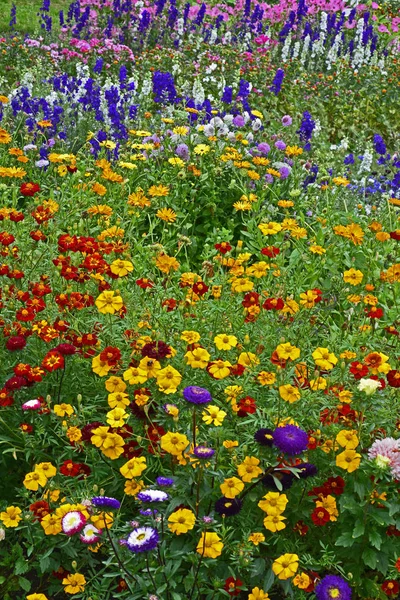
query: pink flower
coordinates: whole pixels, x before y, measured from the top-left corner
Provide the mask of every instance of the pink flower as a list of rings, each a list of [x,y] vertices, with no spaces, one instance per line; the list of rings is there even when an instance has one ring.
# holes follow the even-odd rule
[[[368,451],[368,457],[375,460],[378,464],[382,465],[386,464],[390,467],[392,475],[396,480],[400,480],[400,439],[397,440],[393,438],[389,437],[381,440],[376,440]]]

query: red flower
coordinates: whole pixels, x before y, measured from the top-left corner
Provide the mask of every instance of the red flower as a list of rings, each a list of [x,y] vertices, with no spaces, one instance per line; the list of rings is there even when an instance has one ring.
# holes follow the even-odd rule
[[[2,388],[1,390],[0,388],[0,407],[4,407],[13,405],[14,401],[13,397],[9,393],[6,388]]]
[[[171,312],[176,308],[177,304],[176,300],[172,298],[171,299],[167,299],[162,302],[162,307],[165,307],[167,311],[167,312]]]
[[[75,354],[76,350],[75,346],[71,344],[66,343],[62,343],[60,344],[53,349],[57,351],[63,355],[63,356]]]
[[[329,522],[330,520],[330,515],[329,513],[325,508],[321,507],[316,507],[313,511],[311,515],[311,518],[313,522],[316,526],[323,526]]]
[[[284,306],[284,302],[282,298],[267,298],[263,305],[263,308],[267,310],[281,310]]]
[[[369,371],[368,367],[357,361],[351,363],[349,371],[354,375],[355,379],[360,379],[367,375]]]
[[[400,572],[400,557],[399,557],[396,562],[395,564],[395,568]]]
[[[16,315],[16,319],[22,322],[26,322],[33,321],[35,318],[35,314],[34,310],[31,309],[33,308],[22,308],[17,311]]]
[[[261,249],[261,254],[262,254],[270,258],[274,258],[275,256],[279,255],[280,251],[279,248],[273,246],[269,246]]]
[[[398,388],[400,387],[400,370],[390,370],[386,375],[388,383],[391,387]]]
[[[395,240],[400,241],[400,229],[390,232],[390,237]]]
[[[46,371],[51,372],[64,367],[65,362],[62,354],[56,350],[52,350],[47,353],[42,362],[41,365]]]
[[[33,197],[35,193],[40,192],[41,190],[40,185],[36,183],[28,182],[27,183],[23,183],[20,187],[20,192],[23,196],[28,197]]]
[[[21,423],[19,427],[23,433],[25,433],[29,434],[33,432],[33,426],[29,424],[25,423]]]
[[[221,254],[225,254],[231,250],[232,248],[232,246],[227,242],[222,242],[220,243],[214,245],[214,246]]]
[[[293,530],[301,535],[301,536],[305,536],[307,533],[309,529],[309,527],[301,520],[299,520],[295,525],[293,528]]]
[[[287,360],[279,357],[276,351],[273,351],[273,352],[270,359],[273,364],[277,365],[282,368],[285,368],[287,363]]]
[[[50,507],[48,503],[46,501],[42,500],[43,501],[38,501],[30,505],[29,510],[34,513],[35,516],[37,520],[41,521],[47,514],[50,514]]]
[[[136,284],[143,289],[150,288],[154,287],[154,285],[149,279],[145,278],[141,278],[141,279],[136,280]]]
[[[22,336],[13,336],[8,339],[6,343],[6,347],[9,351],[13,351],[22,350],[26,345],[26,339]]]
[[[242,304],[243,307],[248,308],[252,306],[258,306],[259,304],[259,300],[260,296],[258,293],[254,292],[249,292],[247,293],[246,293],[243,299]]]
[[[75,463],[71,460],[69,459],[64,461],[60,468],[60,473],[66,476],[69,476],[74,477],[80,474],[80,464]]]
[[[234,577],[230,577],[225,580],[224,590],[228,592],[231,597],[239,596],[241,591],[240,587],[244,584],[243,583],[240,579],[235,579]]]
[[[239,364],[235,364],[230,367],[230,371],[232,376],[241,376],[245,372],[245,368],[243,365]]]
[[[108,346],[101,352],[100,356],[100,360],[106,362],[111,366],[115,366],[121,358],[121,353],[119,349],[115,347],[109,346]]]
[[[336,495],[340,495],[344,492],[345,482],[343,478],[339,476],[335,477],[329,477],[325,483],[324,482],[324,487],[325,491],[324,495],[334,494]]]
[[[372,307],[370,310],[366,309],[365,312],[366,312],[368,317],[372,319],[378,319],[382,318],[384,313],[383,310],[383,309],[376,307]]]
[[[398,594],[400,588],[398,583],[394,580],[385,580],[381,586],[381,588],[386,595],[389,596],[394,596]]]
[[[255,399],[249,396],[240,399],[238,403],[237,404],[238,409],[237,415],[240,417],[244,417],[248,414],[254,414],[256,411],[256,403]]]
[[[209,288],[205,283],[201,282],[196,282],[192,287],[193,292],[197,295],[200,296],[204,295],[208,290]]]

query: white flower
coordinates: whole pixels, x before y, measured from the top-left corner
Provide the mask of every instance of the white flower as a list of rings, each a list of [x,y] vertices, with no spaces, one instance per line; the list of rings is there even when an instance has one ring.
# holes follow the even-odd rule
[[[4,540],[5,538],[5,530],[2,528],[0,528],[0,541]]]
[[[381,388],[381,383],[378,381],[371,379],[361,379],[358,386],[357,385],[358,390],[365,392],[368,396],[373,394],[375,393],[377,389]]]

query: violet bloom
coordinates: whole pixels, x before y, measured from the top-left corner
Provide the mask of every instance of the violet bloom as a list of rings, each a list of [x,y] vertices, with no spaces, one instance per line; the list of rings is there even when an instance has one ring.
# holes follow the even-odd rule
[[[284,150],[286,149],[286,144],[282,140],[278,140],[275,144],[275,147],[279,150],[285,151]]]
[[[263,154],[268,154],[270,151],[270,147],[267,143],[263,142],[257,145],[257,150]]]
[[[131,533],[126,541],[126,544],[130,551],[135,552],[141,552],[150,551],[156,548],[159,541],[159,536],[158,531],[150,527],[140,527],[131,532]]]
[[[175,152],[179,158],[180,157],[182,160],[186,161],[188,160],[190,155],[188,146],[185,144],[179,144],[176,148]]]
[[[282,427],[277,427],[273,434],[274,443],[277,448],[283,452],[290,455],[295,455],[300,454],[307,449],[308,443],[308,436],[305,431],[294,425],[289,424]]]
[[[268,173],[266,174],[264,180],[265,178],[266,183],[270,184],[273,183],[273,176],[270,174]]]
[[[285,166],[284,166],[280,168],[279,171],[281,175],[281,179],[285,179],[289,177],[290,173],[291,172],[289,168]]]
[[[235,125],[237,127],[242,127],[245,125],[245,121],[243,117],[239,115],[237,115],[233,120],[233,125]]]
[[[213,401],[210,393],[207,389],[196,386],[189,386],[183,389],[183,393],[184,399],[193,404],[203,404]]]
[[[333,597],[337,600],[351,600],[352,592],[351,588],[344,579],[339,576],[333,575],[328,575],[323,578],[315,588],[315,594],[318,600],[331,600]]]
[[[282,125],[286,127],[291,125],[292,123],[292,118],[288,115],[286,115],[281,118]]]
[[[121,504],[117,499],[111,497],[101,496],[96,496],[91,499],[91,502],[93,506],[100,508],[114,509],[117,510],[120,508]]]
[[[202,459],[208,459],[212,457],[215,453],[215,450],[211,448],[203,446],[196,446],[193,451],[193,453],[197,458]]]

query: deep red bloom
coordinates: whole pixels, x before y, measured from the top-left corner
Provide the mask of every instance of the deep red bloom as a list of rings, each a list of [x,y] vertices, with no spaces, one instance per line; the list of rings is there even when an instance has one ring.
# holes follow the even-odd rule
[[[281,368],[285,368],[287,363],[287,360],[279,357],[276,351],[273,351],[273,352],[270,359],[272,363],[281,367]]]
[[[241,376],[245,372],[245,368],[243,365],[239,364],[235,364],[230,367],[230,371],[232,376]]]
[[[259,304],[259,300],[260,296],[258,293],[254,292],[249,292],[247,293],[246,293],[242,301],[242,305],[246,308],[248,308],[252,306],[258,306]]]
[[[365,311],[368,317],[372,319],[378,319],[382,318],[384,313],[382,308],[374,307],[373,306],[370,310],[366,309]]]
[[[131,440],[124,445],[123,450],[124,450],[122,455],[123,457],[124,458],[128,460],[134,457],[137,457],[141,455],[143,451],[141,447],[139,445],[135,440]]]
[[[274,258],[275,256],[279,255],[280,251],[279,248],[273,246],[269,246],[261,249],[261,254],[270,258]]]
[[[12,244],[15,240],[15,238],[12,234],[5,232],[0,232],[0,244],[4,246],[8,246]]]
[[[225,254],[231,250],[232,248],[232,246],[227,242],[222,242],[214,245],[215,249],[217,249],[221,254]]]
[[[230,577],[225,580],[224,590],[228,592],[231,597],[235,597],[240,595],[241,589],[240,589],[243,584],[243,582],[239,579],[235,579],[234,577]]]
[[[394,580],[385,580],[381,586],[382,591],[388,596],[396,596],[398,593],[400,588],[398,583]]]
[[[400,241],[400,229],[390,232],[390,237],[395,240]]]
[[[9,351],[13,351],[22,350],[26,345],[26,339],[22,336],[13,336],[8,339],[6,343],[6,347]]]
[[[325,491],[324,495],[331,495],[329,494],[341,495],[344,491],[345,486],[345,482],[343,478],[339,476],[335,477],[329,477],[323,486]]]
[[[321,507],[316,507],[313,511],[311,515],[311,518],[313,522],[316,526],[323,526],[329,522],[330,520],[330,515],[329,513],[325,508]]]
[[[149,279],[145,278],[141,278],[141,279],[136,280],[136,284],[143,289],[150,288],[154,287],[154,285]]]
[[[19,426],[23,433],[25,433],[29,434],[33,432],[33,426],[29,424],[25,423],[21,423]]]
[[[50,350],[46,355],[42,361],[41,365],[46,371],[51,372],[64,367],[65,362],[62,354],[55,350]]]
[[[35,311],[30,308],[21,308],[16,312],[16,316],[15,318],[21,322],[26,322],[33,321],[35,318]]]
[[[351,363],[349,371],[354,375],[355,379],[360,379],[367,375],[369,371],[368,367],[357,361]]]
[[[80,474],[80,464],[75,463],[70,459],[64,461],[60,468],[60,473],[66,476],[69,476],[74,477]]]
[[[390,525],[386,531],[386,535],[390,536],[399,537],[400,537],[400,529],[397,529],[395,525]]]
[[[399,557],[396,562],[395,564],[395,568],[400,572],[400,557]]]
[[[76,350],[75,346],[71,344],[66,343],[62,343],[60,344],[54,348],[54,350],[62,354],[63,356],[75,354]]]
[[[284,306],[284,300],[281,298],[267,298],[265,302],[263,304],[263,308],[267,310],[281,310]]]
[[[117,347],[107,346],[100,354],[100,360],[106,362],[111,366],[115,366],[121,358],[121,353],[119,349]]]
[[[0,388],[0,407],[4,407],[13,405],[14,404],[14,400],[12,396],[6,388],[2,388],[1,390]]]
[[[200,296],[204,295],[208,290],[210,288],[203,282],[196,282],[192,287],[193,292],[197,295]]]
[[[162,307],[166,308],[167,312],[171,312],[176,308],[177,304],[176,300],[172,298],[168,299],[167,299],[162,302]]]
[[[144,345],[141,351],[142,356],[147,356],[145,357],[153,358],[159,360],[166,357],[171,353],[171,349],[165,342],[161,341],[153,341],[155,342],[150,342]]]
[[[398,388],[400,388],[400,370],[390,370],[386,375],[388,383],[391,387]]]
[[[256,403],[255,399],[249,396],[240,399],[238,403],[237,404],[238,409],[237,415],[240,417],[244,417],[248,414],[254,414],[256,411]]]
[[[35,514],[36,520],[42,521],[40,520],[44,519],[42,518],[51,512],[49,504],[46,501],[42,500],[43,501],[38,501],[30,505],[29,510]]]
[[[305,536],[307,533],[309,529],[309,527],[301,520],[299,520],[295,525],[293,528],[293,530],[301,535],[301,536]]]
[[[26,182],[28,183],[23,183],[20,187],[20,192],[23,196],[28,197],[33,197],[35,193],[40,192],[41,189],[39,184],[30,182]]]

